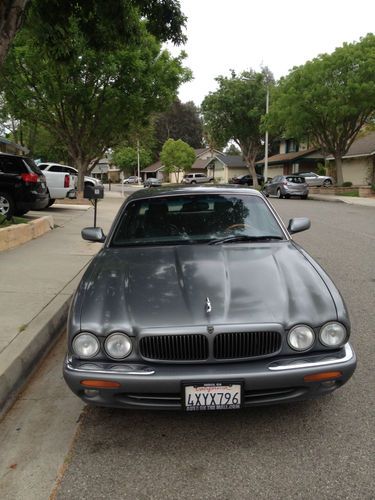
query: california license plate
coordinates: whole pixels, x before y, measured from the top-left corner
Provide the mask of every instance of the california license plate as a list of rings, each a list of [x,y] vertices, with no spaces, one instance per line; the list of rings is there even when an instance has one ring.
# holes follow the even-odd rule
[[[237,383],[227,384],[229,383],[206,383],[208,384],[194,385],[185,385],[185,411],[199,411],[222,410],[232,410],[241,408],[242,400],[242,389],[241,384]]]

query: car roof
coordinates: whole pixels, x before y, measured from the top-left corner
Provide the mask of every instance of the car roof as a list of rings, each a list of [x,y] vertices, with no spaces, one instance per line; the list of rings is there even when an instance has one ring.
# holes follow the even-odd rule
[[[1,157],[2,156],[16,158],[26,159],[30,159],[30,157],[23,155],[16,155],[16,154],[0,152]]]
[[[234,185],[216,185],[194,186],[179,184],[173,184],[173,185],[157,187],[150,192],[150,190],[142,189],[135,192],[127,198],[127,202],[138,199],[163,197],[164,196],[184,195],[193,194],[218,194],[251,195],[263,198],[262,194],[256,190]]]

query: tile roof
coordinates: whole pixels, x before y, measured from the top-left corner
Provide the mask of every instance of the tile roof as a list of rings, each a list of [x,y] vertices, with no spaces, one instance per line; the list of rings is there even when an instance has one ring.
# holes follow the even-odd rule
[[[286,163],[291,162],[297,159],[305,157],[314,158],[319,158],[317,159],[323,158],[323,155],[319,152],[318,148],[312,148],[296,152],[285,153],[274,155],[268,158],[268,164]],[[256,161],[256,165],[264,165],[265,160],[263,159],[257,162]]]
[[[142,173],[151,172],[156,172],[160,170],[163,166],[160,160],[158,160],[158,161],[148,166],[141,170]]]
[[[358,137],[353,143],[346,154],[343,158],[353,157],[361,155],[366,155],[370,156],[375,154],[375,131],[367,134],[363,136]],[[328,160],[333,159],[333,155],[329,155],[327,158]]]
[[[246,167],[246,164],[242,157],[238,155],[228,155],[221,153],[219,154],[214,155],[229,168],[240,167]]]

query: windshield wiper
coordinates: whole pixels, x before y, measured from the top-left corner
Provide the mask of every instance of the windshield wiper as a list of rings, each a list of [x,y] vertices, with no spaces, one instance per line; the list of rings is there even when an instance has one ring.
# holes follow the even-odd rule
[[[245,242],[250,241],[248,242],[260,241],[281,240],[285,239],[282,236],[274,235],[250,236],[248,235],[233,235],[229,236],[212,240],[207,244],[212,245],[227,243],[238,242]]]

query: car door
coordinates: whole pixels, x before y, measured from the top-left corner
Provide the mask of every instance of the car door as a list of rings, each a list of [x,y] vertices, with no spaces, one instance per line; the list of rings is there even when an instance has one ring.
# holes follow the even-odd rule
[[[276,194],[277,186],[279,184],[277,184],[280,178],[280,176],[274,176],[276,177],[272,178],[268,187],[268,190],[269,194],[274,195]]]

